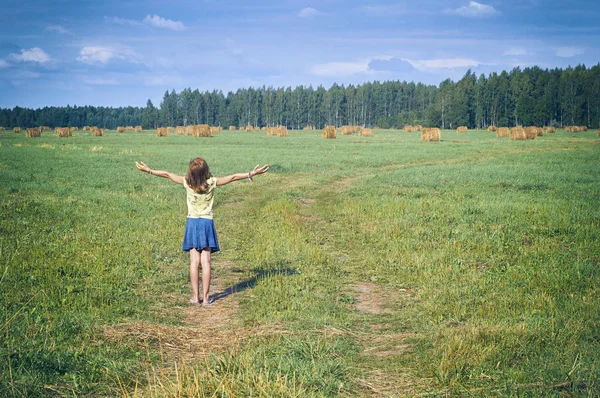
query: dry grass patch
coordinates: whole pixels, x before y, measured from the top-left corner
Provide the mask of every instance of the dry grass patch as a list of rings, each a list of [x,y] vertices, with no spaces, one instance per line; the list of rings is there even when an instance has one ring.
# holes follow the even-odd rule
[[[439,142],[441,139],[440,129],[438,128],[424,128],[421,132],[421,140],[427,142]]]
[[[97,152],[102,150],[104,148],[101,146],[94,146],[90,147],[90,149],[92,152]]]
[[[322,138],[325,139],[334,139],[337,137],[337,133],[335,127],[331,126],[326,126],[322,131]]]

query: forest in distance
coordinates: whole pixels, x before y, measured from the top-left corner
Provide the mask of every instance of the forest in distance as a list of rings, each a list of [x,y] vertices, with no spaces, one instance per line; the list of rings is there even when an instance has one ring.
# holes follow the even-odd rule
[[[368,82],[358,85],[332,85],[328,90],[319,85],[316,89],[311,86],[246,88],[225,94],[218,90],[201,92],[187,88],[178,93],[174,90],[165,92],[158,108],[149,99],[145,107],[52,106],[34,110],[26,108],[0,109],[0,127],[66,126],[81,127],[86,125],[114,129],[118,126],[139,125],[146,129],[168,126],[184,126],[198,124],[207,124],[215,126],[285,126],[290,129],[302,129],[305,125],[320,129],[326,126],[356,125],[385,128],[401,128],[405,125],[419,124],[445,129],[466,126],[473,129],[491,126],[554,126],[579,125],[594,128],[600,127],[600,63],[589,68],[584,65],[566,68],[544,69],[537,67],[520,68],[478,76],[469,69],[457,83],[447,78],[437,86],[403,81]]]

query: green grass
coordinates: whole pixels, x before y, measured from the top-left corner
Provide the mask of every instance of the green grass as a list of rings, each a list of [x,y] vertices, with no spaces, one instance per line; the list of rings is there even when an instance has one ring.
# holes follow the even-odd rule
[[[321,140],[320,132],[292,131],[287,138],[267,137],[265,132],[227,132],[207,139],[178,136],[158,138],[149,132],[119,134],[109,130],[103,138],[76,131],[73,138],[58,138],[47,132],[35,140],[10,132],[0,132],[0,391],[7,396],[80,395],[187,395],[254,396],[417,395],[534,396],[553,395],[596,396],[600,390],[600,146],[595,132],[554,134],[523,142],[495,138],[494,133],[442,131],[442,143],[421,143],[417,133],[375,130],[374,137],[340,136],[335,140]],[[154,373],[157,369],[173,369],[174,361],[163,356],[159,344],[143,345],[134,338],[117,341],[104,336],[106,326],[145,321],[157,325],[179,325],[184,323],[180,308],[187,300],[188,258],[180,249],[186,211],[182,187],[138,172],[133,163],[140,159],[154,168],[184,174],[189,158],[204,156],[216,176],[247,170],[260,162],[272,165],[267,175],[219,188],[216,197],[216,223],[223,252],[215,256],[215,275],[230,284],[247,281],[235,296],[239,303],[235,327],[279,331],[249,338],[225,352],[215,352],[207,359],[181,363],[178,372]],[[218,266],[226,261],[236,265],[235,274]]]

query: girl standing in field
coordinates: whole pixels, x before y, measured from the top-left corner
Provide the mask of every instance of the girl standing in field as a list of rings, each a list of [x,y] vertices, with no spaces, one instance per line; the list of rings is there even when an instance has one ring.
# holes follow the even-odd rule
[[[261,167],[257,166],[247,173],[238,173],[223,177],[213,177],[207,164],[204,159],[198,157],[191,160],[186,176],[181,176],[162,170],[152,170],[143,162],[136,162],[136,167],[140,170],[149,174],[169,179],[174,182],[183,185],[186,191],[188,212],[185,232],[182,249],[190,253],[190,276],[192,291],[191,303],[196,304],[211,305],[213,300],[209,296],[211,269],[211,253],[220,251],[213,219],[213,196],[215,187],[225,185],[235,181],[246,179],[253,181],[253,176],[265,173],[268,169],[267,164]],[[199,268],[202,264],[202,283],[203,293],[201,302],[199,294]]]

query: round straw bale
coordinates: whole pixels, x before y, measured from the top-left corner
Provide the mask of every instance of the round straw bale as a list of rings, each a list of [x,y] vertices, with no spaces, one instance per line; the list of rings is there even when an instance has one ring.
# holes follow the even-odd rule
[[[506,127],[501,127],[496,129],[496,137],[499,138],[510,137],[510,129]]]
[[[185,135],[186,133],[186,128],[182,126],[179,126],[175,127],[175,134],[178,135]]]
[[[537,128],[534,126],[530,126],[526,128],[525,129],[525,134],[527,139],[535,139],[538,135]]]
[[[513,140],[526,140],[527,138],[526,131],[520,126],[518,126],[510,129],[510,139]]]
[[[303,127],[303,130],[313,130],[313,126],[309,125],[307,125]]]
[[[461,133],[466,133],[468,130],[469,129],[465,126],[459,126],[456,130],[456,132]]]
[[[93,127],[92,130],[92,136],[104,136],[104,134],[103,130],[96,127]]]
[[[337,137],[337,133],[335,127],[331,126],[326,126],[322,131],[322,138],[325,139],[334,139]]]
[[[228,130],[231,131],[236,131],[237,129],[237,127],[235,126],[229,126]]]
[[[413,131],[413,127],[409,125],[405,125],[404,128],[404,132],[405,132],[409,133]]]
[[[169,132],[168,128],[157,128],[156,132],[156,136],[159,137],[168,137],[170,133]]]
[[[13,130],[14,133],[19,133],[21,132],[21,128],[19,127],[14,127]]]
[[[488,132],[495,132],[497,130],[496,126],[490,125],[492,126],[488,126]]]
[[[26,133],[26,137],[35,138],[35,137],[39,137],[41,136],[41,132],[40,128],[27,128]]]
[[[253,126],[249,125],[245,126],[245,131],[248,132],[252,132],[253,130]]]
[[[361,128],[359,135],[362,137],[372,137],[373,135],[372,130],[368,128]]]
[[[142,132],[142,126],[140,125],[136,126],[135,127],[135,132],[139,132],[138,133]]]
[[[440,129],[438,128],[423,128],[421,131],[421,137],[422,141],[429,142],[439,142],[441,138]]]
[[[118,126],[116,130],[118,133],[122,133],[125,132],[125,127],[119,126]]]
[[[221,131],[221,127],[219,126],[212,126],[211,125],[210,130],[211,135],[217,135]]]

